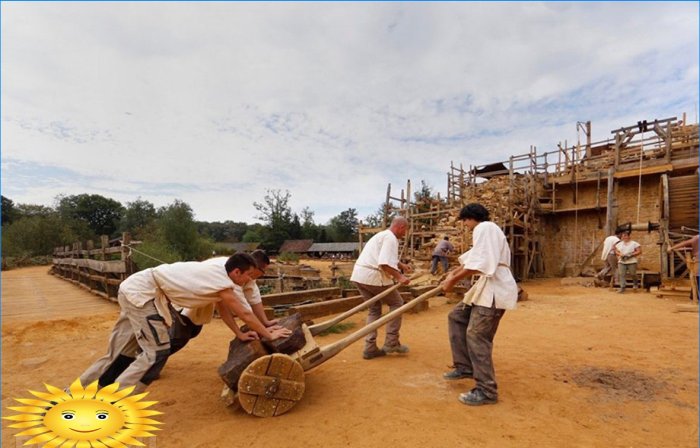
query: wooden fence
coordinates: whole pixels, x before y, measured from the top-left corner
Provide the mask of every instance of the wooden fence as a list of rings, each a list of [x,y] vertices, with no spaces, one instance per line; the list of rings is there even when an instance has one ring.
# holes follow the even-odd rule
[[[116,302],[118,289],[121,282],[134,272],[134,264],[131,257],[131,252],[128,246],[137,243],[131,241],[129,233],[124,233],[121,238],[110,241],[106,234],[101,237],[99,248],[95,248],[94,242],[90,240],[85,243],[77,242],[72,245],[58,247],[54,249],[51,273],[56,276],[72,282],[97,295]]]

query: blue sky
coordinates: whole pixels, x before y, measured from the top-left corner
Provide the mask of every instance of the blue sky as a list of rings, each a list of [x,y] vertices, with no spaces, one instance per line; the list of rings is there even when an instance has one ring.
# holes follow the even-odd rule
[[[698,120],[698,2],[588,2],[544,3],[524,2],[294,3],[220,2],[198,3],[2,2],[2,122],[2,194],[16,202],[51,205],[58,194],[96,193],[127,203],[140,197],[161,206],[180,198],[190,204],[199,220],[255,222],[253,202],[262,200],[267,189],[290,190],[294,212],[309,206],[320,223],[352,206],[362,217],[377,210],[390,182],[395,190],[424,180],[444,196],[451,160],[466,167],[500,161],[536,146],[540,152],[554,150],[558,142],[577,140],[576,121],[593,121],[593,141],[608,139],[611,130],[647,119],[686,115],[691,123]]]

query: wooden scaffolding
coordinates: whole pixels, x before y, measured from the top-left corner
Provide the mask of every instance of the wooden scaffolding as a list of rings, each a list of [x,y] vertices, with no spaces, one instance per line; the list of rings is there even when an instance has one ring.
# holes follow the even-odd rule
[[[575,144],[559,143],[554,151],[539,153],[533,145],[526,154],[512,156],[506,161],[465,168],[452,162],[447,173],[447,193],[444,199],[439,197],[417,200],[412,196],[410,179],[397,197],[393,195],[389,183],[384,204],[384,219],[380,228],[367,228],[360,225],[360,244],[370,234],[385,229],[391,216],[402,215],[409,219],[410,227],[401,248],[403,256],[418,260],[429,260],[435,243],[447,235],[459,252],[470,248],[471,237],[456,217],[461,207],[470,202],[480,202],[490,210],[492,220],[504,230],[510,244],[513,273],[521,279],[550,275],[542,256],[542,245],[545,238],[543,220],[554,221],[563,216],[581,213],[596,213],[607,235],[612,234],[617,226],[624,224],[632,228],[658,232],[662,275],[671,278],[684,275],[687,271],[682,253],[666,254],[666,248],[697,232],[698,214],[698,124],[686,124],[685,114],[680,120],[675,117],[640,121],[636,124],[611,131],[611,138],[604,141],[591,142],[591,122],[578,122],[576,126],[578,137]],[[642,179],[648,176],[660,176],[659,197],[661,208],[658,222],[618,222],[617,193],[621,182],[639,179],[640,191]],[[601,246],[590,248],[577,265],[578,274],[593,260]],[[579,201],[579,189],[584,187],[595,190],[595,202]]]

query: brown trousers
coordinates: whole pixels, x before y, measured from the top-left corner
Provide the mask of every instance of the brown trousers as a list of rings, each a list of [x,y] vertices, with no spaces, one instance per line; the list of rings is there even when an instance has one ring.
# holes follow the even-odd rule
[[[476,382],[476,387],[482,391],[488,398],[495,399],[498,395],[492,356],[493,340],[501,319],[504,314],[505,310],[474,305],[468,306],[461,302],[448,314],[448,330],[454,366],[456,370],[473,375]]]
[[[389,305],[389,312],[397,309],[403,305],[403,299],[398,291],[393,291],[392,293],[380,300],[370,305],[366,323],[368,325],[380,318],[382,315],[382,303]],[[400,344],[399,337],[399,332],[402,320],[400,316],[388,322],[386,326],[385,346],[396,346]],[[353,282],[356,286],[365,301],[371,299],[392,286],[376,286]],[[365,342],[365,352],[371,352],[379,350],[376,343],[377,337],[377,331],[375,330],[367,335]]]

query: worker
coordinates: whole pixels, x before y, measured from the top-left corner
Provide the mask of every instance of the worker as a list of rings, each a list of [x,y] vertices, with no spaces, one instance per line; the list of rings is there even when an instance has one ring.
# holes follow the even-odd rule
[[[408,221],[403,217],[397,217],[392,220],[389,228],[376,234],[369,239],[360,254],[354,266],[351,279],[364,299],[368,300],[384,291],[392,286],[394,282],[406,285],[411,281],[403,274],[412,272],[410,265],[403,263],[399,260],[399,239],[405,236],[408,226]],[[366,336],[363,358],[368,360],[391,353],[405,353],[409,352],[409,347],[400,343],[399,332],[401,325],[401,315],[387,323],[385,341],[381,350],[377,345],[377,330],[373,331]],[[399,292],[395,290],[381,300],[370,305],[367,320],[367,326],[382,316],[382,302],[389,306],[390,311],[397,309],[403,305],[403,300]]]
[[[443,240],[438,243],[432,253],[431,272],[432,276],[437,274],[438,263],[441,263],[443,269],[443,273],[447,273],[449,264],[448,254],[454,251],[454,247],[449,241],[449,237],[445,236]]]
[[[638,262],[638,257],[642,252],[641,246],[638,242],[631,240],[630,234],[630,230],[623,230],[620,236],[621,240],[614,247],[618,260],[619,282],[620,287],[617,292],[624,294],[626,287],[626,278],[628,273],[632,276],[633,282],[633,292],[638,292],[638,281],[636,273]]]
[[[262,338],[273,340],[290,335],[292,331],[285,329],[269,330],[249,311],[245,308],[232,289],[232,283],[242,286],[249,282],[251,272],[255,267],[255,262],[249,254],[237,253],[227,259],[224,266],[199,262],[181,262],[162,265],[133,274],[120,284],[118,296],[121,311],[110,338],[107,354],[96,361],[80,376],[81,384],[88,384],[98,379],[116,362],[121,354],[136,342],[140,351],[136,358],[114,381],[124,387],[134,386],[137,393],[142,391],[157,377],[164,359],[170,355],[170,337],[168,330],[174,319],[179,319],[179,314],[173,307],[197,309],[215,305],[222,317],[233,314],[239,317]]]
[[[460,394],[458,398],[461,403],[474,406],[497,403],[498,393],[492,357],[493,341],[500,322],[506,310],[515,309],[518,295],[518,288],[510,269],[511,254],[508,242],[502,230],[494,223],[489,220],[489,212],[483,205],[476,203],[467,204],[460,212],[459,217],[472,232],[473,247],[459,257],[460,266],[449,272],[447,277],[441,284],[442,290],[449,293],[460,280],[477,275],[480,277],[466,293],[464,299],[448,314],[448,330],[453,360],[454,370],[444,373],[443,378],[450,380],[472,378],[476,380],[476,386],[468,392]]]

